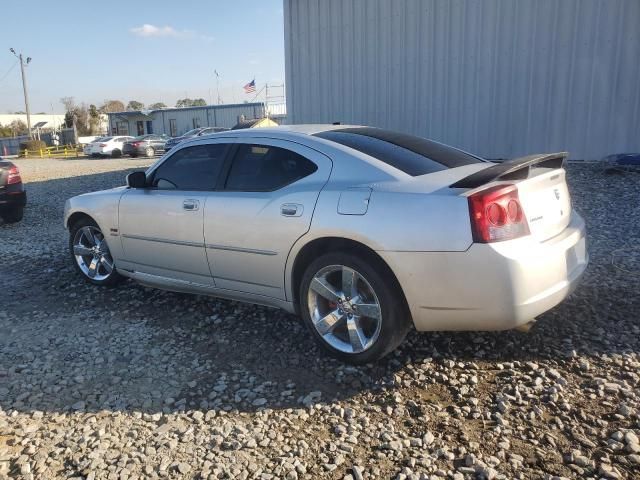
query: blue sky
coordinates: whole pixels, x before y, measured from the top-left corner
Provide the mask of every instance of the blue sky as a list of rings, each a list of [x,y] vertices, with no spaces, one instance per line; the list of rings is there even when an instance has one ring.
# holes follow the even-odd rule
[[[27,70],[31,112],[41,112],[63,112],[59,98],[72,95],[77,102],[101,104],[105,99],[138,100],[147,104],[160,101],[172,107],[180,97],[216,99],[215,68],[220,74],[220,94],[225,104],[253,99],[242,90],[242,86],[255,77],[257,85],[284,83],[284,53],[282,0],[215,0],[205,1],[177,0],[92,2],[73,0],[58,2],[37,0],[29,2],[27,17],[23,2],[4,2],[2,9],[2,23],[0,27],[0,114],[24,109],[19,67],[15,58],[9,51],[10,46],[33,59]]]

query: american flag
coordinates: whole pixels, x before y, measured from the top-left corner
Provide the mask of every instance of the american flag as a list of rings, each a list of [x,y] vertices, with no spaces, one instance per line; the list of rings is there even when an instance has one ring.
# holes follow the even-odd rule
[[[252,93],[256,92],[255,79],[243,86],[245,93],[249,94]]]

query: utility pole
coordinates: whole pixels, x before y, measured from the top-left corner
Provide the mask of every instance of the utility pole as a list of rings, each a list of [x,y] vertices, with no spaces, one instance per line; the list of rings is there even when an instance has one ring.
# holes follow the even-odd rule
[[[19,60],[21,68],[22,83],[23,87],[25,106],[27,118],[27,122],[29,137],[33,138],[32,134],[31,125],[30,112],[27,89],[25,71],[25,66],[31,62],[31,57],[27,57],[25,62],[23,59],[23,53],[17,54],[13,48],[10,48],[10,52]]]

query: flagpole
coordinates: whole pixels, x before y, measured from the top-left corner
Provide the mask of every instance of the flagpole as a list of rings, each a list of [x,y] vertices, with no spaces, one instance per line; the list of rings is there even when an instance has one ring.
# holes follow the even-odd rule
[[[251,102],[254,102],[262,92],[265,88],[266,87],[262,87],[251,100]]]

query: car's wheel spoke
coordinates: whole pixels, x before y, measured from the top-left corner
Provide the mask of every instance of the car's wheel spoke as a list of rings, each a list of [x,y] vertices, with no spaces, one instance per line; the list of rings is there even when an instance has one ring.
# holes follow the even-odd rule
[[[380,306],[374,303],[356,303],[353,305],[355,313],[359,316],[367,317],[378,320],[381,319],[381,315]]]
[[[367,344],[367,340],[365,335],[362,329],[359,324],[359,321],[357,317],[352,317],[347,319],[347,326],[349,338],[352,347],[354,352],[359,352],[363,350]]]
[[[341,297],[337,291],[327,282],[326,278],[314,277],[309,288],[322,297],[332,302],[339,302],[341,299]]]
[[[336,310],[323,317],[315,323],[315,327],[320,335],[325,335],[332,332],[339,324],[343,320],[344,316]]]
[[[105,256],[103,256],[100,262],[106,272],[107,275],[111,274],[113,270],[113,266],[110,260]]]
[[[342,272],[342,291],[345,296],[351,298],[355,297],[357,293],[356,286],[357,288],[357,273],[353,270],[349,268],[343,267]]]
[[[99,263],[99,259],[95,257],[93,257],[91,262],[88,268],[88,276],[91,278],[95,278],[98,272]]]
[[[92,231],[89,227],[84,227],[82,230],[85,237],[88,242],[89,242],[90,246],[96,246],[97,242],[95,237]]]
[[[74,255],[83,256],[89,256],[93,255],[93,251],[92,249],[81,244],[78,244],[73,246]]]

